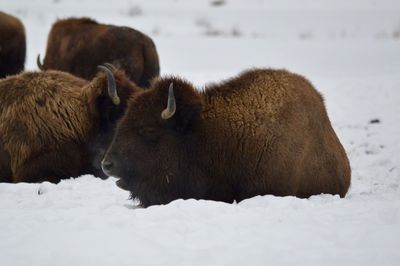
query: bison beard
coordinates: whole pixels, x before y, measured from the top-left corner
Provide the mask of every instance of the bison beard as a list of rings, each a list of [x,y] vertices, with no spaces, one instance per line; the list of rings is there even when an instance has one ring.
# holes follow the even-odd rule
[[[102,163],[105,174],[119,177],[118,186],[131,192],[132,198],[137,198],[144,207],[155,204],[164,204],[179,198],[186,199],[190,198],[214,200],[228,202],[238,201],[258,195],[270,194],[280,196],[292,195],[302,198],[321,193],[338,194],[344,198],[350,184],[350,165],[346,154],[330,124],[321,96],[305,78],[284,70],[257,69],[243,72],[237,77],[221,83],[211,85],[203,92],[199,92],[188,82],[175,77],[155,80],[150,89],[134,95],[128,103],[127,111],[118,123],[116,135]]]

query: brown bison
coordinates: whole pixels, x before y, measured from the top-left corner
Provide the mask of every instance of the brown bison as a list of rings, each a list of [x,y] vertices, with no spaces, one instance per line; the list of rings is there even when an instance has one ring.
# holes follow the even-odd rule
[[[0,78],[3,78],[8,75],[12,75],[17,73],[23,70],[24,66],[26,51],[26,43],[25,32],[24,27],[22,23],[19,19],[15,17],[0,11]]]
[[[126,112],[118,124],[115,137],[102,163],[103,170],[106,174],[119,177],[116,185],[131,192],[133,198],[139,199],[142,205],[164,204],[179,198],[190,198],[214,200],[228,202],[239,201],[257,195],[270,194],[280,196],[292,195],[303,198],[322,193],[337,194],[344,198],[350,184],[350,168],[348,158],[331,125],[321,96],[305,78],[282,70],[249,70],[234,78],[221,83],[208,86],[203,93],[197,90],[188,82],[175,77],[156,79],[149,90],[139,92],[129,100]]]
[[[131,28],[100,24],[93,20],[88,18],[71,18],[63,20],[59,20],[53,25],[49,34],[46,55],[42,66],[39,55],[37,62],[40,69],[54,69],[69,72],[77,76],[88,80],[93,78],[96,74],[96,66],[104,62],[110,62],[122,68],[130,79],[140,86],[144,87],[148,87],[151,79],[159,75],[159,64],[158,55],[154,44],[151,38],[140,32]]]
[[[27,72],[0,80],[0,182],[37,182],[44,181],[57,182],[61,179],[87,174],[99,175],[101,171],[101,161],[112,139],[117,120],[121,117],[127,105],[127,100],[131,95],[140,89],[126,77],[122,70],[114,70],[101,66],[105,73],[101,73],[90,82],[74,76],[68,73],[57,71]]]

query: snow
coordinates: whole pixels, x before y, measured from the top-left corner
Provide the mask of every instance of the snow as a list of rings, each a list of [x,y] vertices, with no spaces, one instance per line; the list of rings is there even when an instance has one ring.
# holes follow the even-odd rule
[[[27,265],[211,265],[400,265],[400,157],[397,153],[400,149],[400,5],[398,1],[376,1],[368,0],[308,1],[225,0],[221,6],[211,5],[213,1],[175,0],[132,1],[58,0],[0,0],[2,10],[17,15],[25,23],[28,39],[27,69],[36,69],[35,61],[37,53],[45,54],[47,34],[55,18],[71,16],[90,16],[103,22],[134,27],[150,35],[156,43],[160,56],[162,74],[176,74],[189,79],[201,88],[204,84],[232,76],[249,67],[265,67],[284,68],[305,75],[323,95],[333,125],[349,156],[352,167],[352,185],[345,199],[330,195],[317,195],[305,200],[292,197],[259,196],[234,204],[207,201],[177,200],[165,206],[155,206],[144,209],[136,207],[136,202],[129,199],[129,193],[116,187],[114,178],[103,180],[89,176],[65,180],[56,185],[46,182],[39,184],[0,184],[0,265],[10,266]],[[380,123],[369,123],[378,118]]]

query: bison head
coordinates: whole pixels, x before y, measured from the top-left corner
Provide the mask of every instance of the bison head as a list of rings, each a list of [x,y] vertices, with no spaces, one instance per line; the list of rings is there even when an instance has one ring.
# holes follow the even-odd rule
[[[135,95],[129,100],[127,110],[123,117],[118,124],[117,130],[113,141],[102,163],[103,171],[108,175],[116,176],[120,178],[117,182],[118,186],[131,192],[133,198],[138,198],[143,206],[167,203],[175,199],[192,197],[200,198],[202,194],[200,173],[194,173],[199,170],[194,166],[192,153],[197,147],[192,144],[196,142],[196,134],[194,134],[201,123],[202,97],[188,82],[175,78],[157,79],[150,88]]]
[[[95,175],[105,179],[105,176],[101,168],[101,161],[103,158],[115,132],[117,122],[123,115],[127,107],[127,102],[130,97],[137,92],[141,91],[141,89],[131,82],[122,70],[119,70],[110,64],[105,63],[104,66],[99,66],[103,73],[99,73],[96,78],[89,83],[90,89],[87,90],[88,94],[89,106],[95,118],[93,123],[96,123],[93,138],[88,144],[89,155],[92,161],[92,167],[91,172]]]

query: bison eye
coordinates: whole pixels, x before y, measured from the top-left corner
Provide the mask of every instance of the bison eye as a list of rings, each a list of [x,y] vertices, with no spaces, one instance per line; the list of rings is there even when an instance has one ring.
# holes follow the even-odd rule
[[[148,128],[143,128],[139,129],[139,135],[147,141],[152,142],[156,142],[159,138],[159,132],[154,128],[146,127]]]

